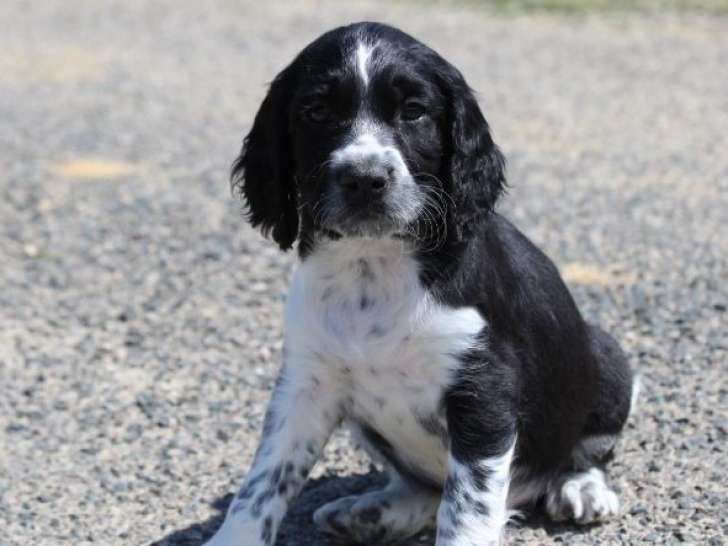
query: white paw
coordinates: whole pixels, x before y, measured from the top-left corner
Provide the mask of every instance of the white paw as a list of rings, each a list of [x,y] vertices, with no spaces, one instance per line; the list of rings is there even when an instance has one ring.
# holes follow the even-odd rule
[[[546,498],[546,511],[554,521],[561,521],[572,519],[579,524],[587,524],[608,519],[619,512],[619,501],[617,496],[607,485],[602,472],[598,469],[593,468],[585,472],[574,474],[556,483],[548,492]]]
[[[390,504],[379,500],[373,495],[344,497],[323,506],[314,513],[313,519],[317,526],[326,532],[342,538],[353,540],[360,544],[372,544],[391,539],[398,535],[386,522],[385,512],[390,508]]]

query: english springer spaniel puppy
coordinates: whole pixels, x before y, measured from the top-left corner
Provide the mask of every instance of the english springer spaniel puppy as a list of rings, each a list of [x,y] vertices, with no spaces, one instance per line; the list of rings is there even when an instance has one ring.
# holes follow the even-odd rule
[[[247,478],[231,503],[225,521],[207,546],[271,546],[291,500],[298,494],[334,428],[345,422],[372,457],[385,465],[391,479],[383,489],[341,498],[317,509],[314,523],[345,541],[372,545],[409,536],[436,522],[438,546],[499,545],[512,510],[540,501],[551,518],[586,524],[616,515],[618,498],[608,485],[603,470],[628,415],[635,384],[627,360],[614,338],[584,321],[553,263],[493,207],[505,186],[504,161],[474,96],[460,72],[430,48],[395,28],[375,23],[362,23],[334,29],[311,43],[273,81],[233,168],[232,180],[247,202],[250,220],[286,251],[296,243],[300,259],[287,297],[282,368],[265,419],[262,438]]]

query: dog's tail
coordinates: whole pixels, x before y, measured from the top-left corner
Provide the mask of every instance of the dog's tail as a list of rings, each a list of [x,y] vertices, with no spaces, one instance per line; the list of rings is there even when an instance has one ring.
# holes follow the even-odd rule
[[[633,416],[637,408],[638,400],[640,396],[643,386],[642,376],[639,372],[635,372],[633,378],[632,383],[632,387],[630,399],[630,404],[628,418]]]

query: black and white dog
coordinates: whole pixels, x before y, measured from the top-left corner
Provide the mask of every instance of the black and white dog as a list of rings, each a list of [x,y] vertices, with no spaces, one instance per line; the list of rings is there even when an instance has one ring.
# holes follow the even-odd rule
[[[606,483],[603,469],[627,418],[635,385],[625,356],[611,336],[584,321],[552,262],[493,208],[504,187],[504,160],[472,93],[459,71],[428,47],[399,30],[377,23],[361,23],[329,31],[304,49],[273,82],[233,169],[233,181],[247,200],[250,222],[272,236],[284,251],[297,241],[300,260],[288,293],[282,369],[267,412],[262,439],[247,479],[231,504],[225,522],[207,546],[271,546],[291,499],[298,493],[334,428],[346,421],[361,444],[390,471],[390,482],[384,489],[338,499],[318,509],[313,518],[318,525],[343,539],[371,545],[412,535],[436,521],[438,546],[498,545],[513,509],[541,500],[552,519],[590,523],[618,513],[618,498]]]

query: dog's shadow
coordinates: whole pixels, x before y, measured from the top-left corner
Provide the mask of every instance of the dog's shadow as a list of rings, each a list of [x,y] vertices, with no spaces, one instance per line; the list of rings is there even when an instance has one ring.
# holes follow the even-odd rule
[[[347,477],[329,476],[310,481],[291,507],[282,525],[275,546],[355,546],[351,543],[335,539],[319,530],[313,522],[312,515],[315,509],[328,502],[342,496],[358,494],[382,486],[386,481],[384,474],[377,472],[371,472],[367,474]],[[232,493],[216,500],[213,504],[218,513],[204,522],[196,523],[185,528],[174,531],[150,546],[200,546],[213,535],[222,522],[228,506],[232,499]],[[555,524],[537,512],[528,515],[527,519],[518,523],[519,526],[544,529],[549,535],[558,535],[585,532],[586,528],[577,528],[569,525]],[[426,531],[404,541],[398,542],[396,546],[429,546],[435,543],[434,532]],[[373,544],[368,546],[393,546],[389,544]]]

